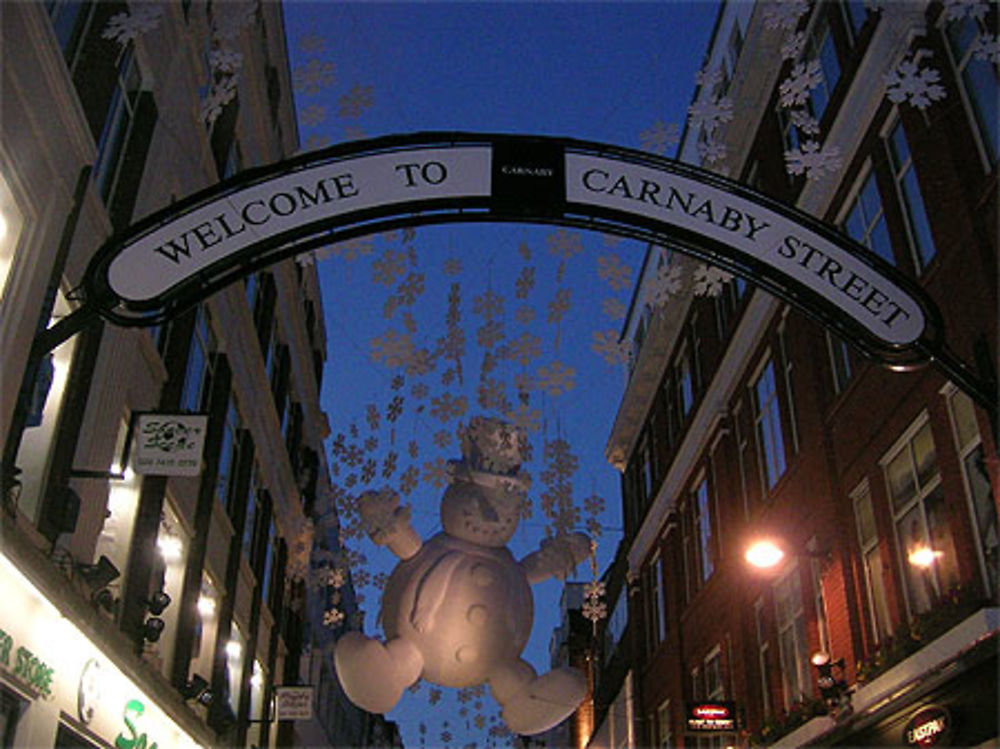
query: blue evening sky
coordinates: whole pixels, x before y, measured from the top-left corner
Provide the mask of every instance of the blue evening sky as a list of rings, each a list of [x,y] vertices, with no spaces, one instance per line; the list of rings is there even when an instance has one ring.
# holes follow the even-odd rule
[[[570,479],[581,531],[589,516],[583,500],[597,494],[605,500],[597,558],[602,573],[621,538],[619,478],[603,455],[624,382],[623,366],[606,364],[591,348],[594,332],[620,331],[632,285],[614,287],[598,271],[612,261],[629,266],[633,283],[646,247],[636,242],[575,231],[580,250],[559,269],[560,258],[550,251],[554,227],[467,225],[417,228],[415,237],[376,237],[359,252],[341,250],[319,254],[330,349],[322,397],[334,433],[359,444],[370,438],[364,457],[376,459],[380,472],[366,484],[359,470],[328,454],[338,484],[354,494],[366,487],[399,486],[402,472],[412,464],[423,477],[425,462],[460,457],[456,442],[435,444],[472,415],[500,413],[476,403],[481,376],[503,381],[510,403],[518,403],[513,383],[520,376],[539,380],[554,361],[575,369],[574,387],[559,396],[532,389],[529,407],[537,410],[539,430],[532,433],[533,516],[523,522],[511,546],[519,557],[538,547],[548,523],[541,510],[545,442],[565,438],[580,464]],[[682,126],[719,6],[713,2],[580,3],[552,2],[463,3],[298,2],[286,1],[286,23],[293,74],[324,65],[331,75],[311,91],[299,87],[296,96],[303,150],[357,138],[435,130],[559,135],[640,149],[642,133],[660,122]],[[389,718],[399,721],[407,747],[505,744],[507,740],[488,734],[497,707],[490,696],[460,704],[450,688],[438,699],[425,683],[415,694],[406,693]],[[448,293],[457,283],[465,345],[460,383],[444,361],[393,390],[392,379],[403,372],[371,360],[371,341],[391,331],[431,350],[446,331]],[[526,366],[500,358],[494,370],[483,372],[484,347],[476,337],[482,322],[473,301],[489,291],[503,298],[501,346],[526,332],[540,339],[539,357]],[[548,643],[558,621],[559,583],[535,586],[535,624],[524,657],[540,672],[548,669]],[[442,490],[423,480],[403,499],[413,507],[415,525],[424,538],[440,531],[437,509]],[[385,312],[385,304],[407,272],[423,274],[424,289],[413,305]],[[364,565],[372,574],[391,571],[396,559],[364,538],[347,542],[368,557]],[[466,396],[467,411],[444,422],[433,415],[433,398]],[[376,282],[378,261],[404,256],[406,271],[392,286]],[[363,586],[366,633],[377,634],[378,589]],[[354,113],[340,111],[341,99],[357,87],[370,87],[371,104]],[[536,283],[523,298],[517,298],[515,280],[532,267]],[[403,415],[392,424],[383,417],[394,395],[404,396]],[[569,297],[563,318],[552,319],[552,304]],[[383,415],[374,429],[365,416],[370,404]],[[385,479],[380,471],[391,452],[398,463]],[[584,562],[573,579],[589,580],[593,574]],[[409,442],[417,442],[417,456],[408,453]]]

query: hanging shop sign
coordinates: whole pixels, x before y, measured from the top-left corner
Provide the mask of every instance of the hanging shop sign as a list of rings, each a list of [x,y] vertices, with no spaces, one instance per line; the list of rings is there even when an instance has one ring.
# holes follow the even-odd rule
[[[312,686],[284,686],[276,688],[275,703],[275,720],[310,720],[313,716],[313,695],[314,691]]]
[[[99,313],[120,324],[145,325],[159,322],[262,266],[323,246],[403,226],[455,222],[543,222],[596,230],[660,244],[732,271],[806,311],[873,356],[900,366],[929,361],[939,342],[939,314],[919,286],[865,248],[814,217],[732,181],[682,163],[643,152],[575,140],[530,136],[447,133],[389,137],[340,145],[243,174],[178,203],[109,240],[89,266],[84,283],[88,303]]]
[[[733,732],[737,729],[736,706],[734,702],[726,701],[713,701],[709,702],[688,703],[687,708],[686,724],[688,732],[696,733],[713,732]]]
[[[936,705],[928,705],[915,712],[907,722],[902,735],[906,746],[919,747],[925,747],[937,745],[945,746],[950,745],[952,722],[951,716],[947,708]]]
[[[196,476],[200,474],[208,416],[203,414],[176,414],[140,413],[135,416],[134,437],[135,445],[132,455],[132,469],[139,474],[166,476]]]

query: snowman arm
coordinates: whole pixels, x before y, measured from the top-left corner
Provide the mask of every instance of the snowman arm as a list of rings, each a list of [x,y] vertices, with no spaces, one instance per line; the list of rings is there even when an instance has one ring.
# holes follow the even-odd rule
[[[526,555],[519,563],[530,584],[536,584],[552,577],[563,580],[570,576],[577,565],[590,555],[590,539],[583,533],[571,533],[543,540],[539,550]]]

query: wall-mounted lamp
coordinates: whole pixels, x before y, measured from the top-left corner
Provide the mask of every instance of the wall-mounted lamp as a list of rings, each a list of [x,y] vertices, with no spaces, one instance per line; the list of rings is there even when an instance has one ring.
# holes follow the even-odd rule
[[[213,694],[206,679],[198,674],[193,674],[186,684],[179,689],[181,696],[186,700],[195,700],[200,704],[207,707],[213,702]]]
[[[850,707],[850,696],[848,687],[844,679],[835,677],[833,673],[833,668],[838,668],[842,677],[845,665],[843,657],[833,661],[827,652],[819,651],[813,654],[811,661],[817,671],[817,684],[819,688],[821,697],[831,713],[839,713],[846,707]]]
[[[830,552],[823,550],[805,549],[793,551],[788,550],[787,545],[773,538],[763,538],[752,541],[747,547],[744,554],[745,561],[755,568],[764,570],[773,569],[783,562],[786,556],[804,557],[825,560],[830,558]]]
[[[143,639],[151,643],[157,642],[160,638],[165,627],[165,621],[157,616],[153,616],[146,619],[142,628],[142,633]]]
[[[159,590],[153,594],[147,602],[147,606],[150,613],[155,616],[160,616],[171,602],[171,597],[163,591]]]
[[[940,557],[944,556],[944,552],[935,550],[928,546],[917,546],[908,553],[907,559],[910,564],[919,568],[926,569],[932,566]]]

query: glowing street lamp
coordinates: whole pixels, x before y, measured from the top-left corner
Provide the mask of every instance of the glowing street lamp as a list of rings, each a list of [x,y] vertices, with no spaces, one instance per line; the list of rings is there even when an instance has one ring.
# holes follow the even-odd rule
[[[927,546],[917,546],[908,555],[907,559],[910,564],[918,568],[927,569],[940,557],[944,555],[942,551],[935,550]]]
[[[754,541],[747,549],[745,553],[745,560],[751,565],[759,569],[771,569],[781,563],[785,556],[785,552],[773,540],[767,539]]]

